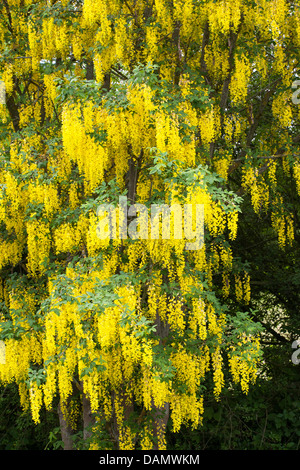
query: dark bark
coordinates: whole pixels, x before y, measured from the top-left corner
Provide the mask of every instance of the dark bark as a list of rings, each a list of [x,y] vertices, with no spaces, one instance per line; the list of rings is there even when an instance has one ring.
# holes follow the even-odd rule
[[[111,82],[111,76],[110,72],[109,72],[104,75],[104,79],[102,87],[103,90],[107,92],[110,90]]]
[[[152,451],[153,450],[159,450],[159,445],[161,437],[164,436],[169,418],[170,411],[170,407],[169,403],[166,402],[163,407],[153,407],[154,411],[153,415],[154,419],[153,426],[153,430],[154,442]]]
[[[84,441],[92,436],[92,427],[95,423],[95,419],[92,413],[91,408],[90,401],[86,396],[84,393],[82,398],[83,416],[83,435]]]
[[[88,60],[86,66],[86,79],[89,80],[94,80],[94,67],[93,60]]]
[[[15,133],[16,132],[18,132],[20,128],[19,126],[19,122],[20,120],[18,108],[15,102],[13,95],[11,95],[7,97],[6,103],[13,125]]]
[[[143,150],[142,148],[138,158],[134,157],[131,152],[130,148],[129,168],[125,178],[126,180],[127,193],[127,197],[131,205],[135,203],[136,194],[136,190],[139,173],[140,168],[140,164],[143,157]]]

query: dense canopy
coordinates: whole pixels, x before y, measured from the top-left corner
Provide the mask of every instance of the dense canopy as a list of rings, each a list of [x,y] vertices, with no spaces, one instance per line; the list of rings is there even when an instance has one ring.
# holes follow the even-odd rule
[[[176,434],[184,425],[196,429],[202,424],[206,396],[221,400],[223,390],[239,390],[246,395],[262,369],[261,323],[270,332],[274,325],[267,317],[262,292],[280,296],[283,310],[292,296],[281,289],[284,282],[299,285],[300,274],[296,271],[299,236],[300,163],[299,156],[300,81],[298,73],[300,49],[300,4],[286,0],[207,0],[116,0],[54,1],[2,0],[0,8],[0,76],[5,86],[5,99],[0,106],[0,276],[1,288],[0,339],[5,343],[5,360],[0,366],[1,384],[17,383],[22,407],[31,411],[34,422],[39,424],[43,408],[49,413],[57,404],[65,449],[75,445],[71,438],[83,419],[84,438],[89,449],[166,449],[166,427]],[[142,206],[149,212],[154,205],[193,207],[188,216],[196,218],[196,204],[204,208],[204,246],[189,246],[198,227],[176,233],[175,212],[170,215],[170,237],[153,236],[150,225],[142,226]],[[116,237],[101,238],[99,230],[103,215],[98,210],[106,203],[116,208]],[[272,250],[283,259],[281,275],[264,287],[263,269],[272,261]],[[120,200],[128,201],[127,234],[121,233]],[[293,281],[288,281],[283,271],[288,264],[295,268]],[[245,250],[247,239],[258,248],[254,252]]]

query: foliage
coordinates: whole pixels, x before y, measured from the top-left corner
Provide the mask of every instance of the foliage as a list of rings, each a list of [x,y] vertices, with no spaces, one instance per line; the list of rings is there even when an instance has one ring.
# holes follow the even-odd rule
[[[51,441],[51,437],[56,427],[58,430],[58,418],[56,413],[47,413],[43,412],[41,422],[37,425],[32,421],[32,417],[29,408],[27,411],[22,409],[19,402],[19,395],[17,386],[14,384],[10,384],[5,387],[1,386],[0,393],[0,407],[1,411],[0,426],[0,450],[43,450],[47,449],[50,450],[55,449],[54,442]],[[56,437],[55,445],[59,440]]]
[[[262,307],[267,294],[281,295],[281,302],[290,319],[297,295],[290,301],[289,281],[278,292],[279,270],[294,266],[293,285],[299,285],[297,258],[300,176],[298,145],[299,108],[293,103],[291,86],[297,75],[296,67],[300,48],[300,15],[294,4],[285,0],[259,2],[156,0],[113,0],[57,1],[7,0],[0,7],[1,52],[0,72],[7,96],[0,108],[0,249],[0,339],[5,341],[5,364],[0,364],[0,381],[7,387],[17,384],[22,408],[29,409],[37,425],[58,405],[64,448],[166,449],[166,428],[174,434],[187,427],[197,430],[205,418],[210,419],[230,397],[230,390],[250,396],[247,406],[242,394],[236,412],[253,406],[252,389],[261,367],[263,341],[274,332],[281,336]],[[154,204],[191,208],[204,207],[204,246],[199,246],[200,236],[186,211],[184,231],[179,231],[175,211],[170,216],[170,236],[163,238],[163,227],[145,224],[142,214],[149,216]],[[255,284],[259,272],[270,262],[275,252],[280,253],[282,265],[276,264],[276,279],[267,286]],[[102,237],[103,218],[97,209],[103,204],[109,204],[117,218],[115,226],[104,216],[105,223],[113,227],[110,238]],[[269,250],[250,252],[247,248],[247,227],[257,231]],[[55,430],[51,431],[48,445],[61,446]],[[121,200],[128,202],[127,220],[122,220]],[[286,321],[287,330],[294,333],[293,321]]]

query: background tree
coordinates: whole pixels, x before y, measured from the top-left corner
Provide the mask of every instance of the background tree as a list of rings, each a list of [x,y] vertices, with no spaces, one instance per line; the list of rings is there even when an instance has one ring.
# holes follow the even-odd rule
[[[280,247],[284,268],[289,255],[290,266],[298,266],[293,244],[299,235],[297,199],[300,191],[298,108],[292,101],[299,57],[300,17],[296,4],[283,0],[265,2],[233,1],[79,1],[37,2],[17,0],[1,2],[1,68],[7,99],[1,110],[1,250],[0,261],[2,284],[1,337],[6,346],[6,363],[0,366],[0,377],[3,383],[17,382],[22,407],[29,407],[34,421],[39,423],[42,409],[57,408],[65,448],[166,448],[165,432],[169,419],[174,433],[186,425],[196,429],[202,421],[205,398],[212,395],[219,401],[224,386],[247,393],[251,382],[256,380],[261,350],[258,340],[261,322],[273,333],[276,329],[260,305],[267,292],[280,297],[285,309],[292,306],[289,283],[278,293],[275,282],[258,290],[260,267],[268,264],[258,245],[276,235],[277,245],[268,244],[270,258]],[[127,195],[133,217],[140,202],[150,210],[150,204],[204,204],[205,246],[198,250],[186,250],[186,240],[171,236],[170,240],[130,238],[100,239],[96,231],[100,220],[96,209],[104,202],[118,207],[120,195]],[[243,242],[254,227],[261,227],[257,236],[255,256]],[[82,429],[83,439],[77,444],[73,434]]]

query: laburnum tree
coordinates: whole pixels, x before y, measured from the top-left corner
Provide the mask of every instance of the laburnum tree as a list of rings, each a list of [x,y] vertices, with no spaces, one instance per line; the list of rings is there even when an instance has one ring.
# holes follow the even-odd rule
[[[298,214],[292,211],[285,188],[287,183],[293,187],[295,198],[300,195],[299,132],[299,109],[295,84],[300,48],[300,10],[296,3],[285,0],[205,0],[112,0],[58,1],[4,0],[0,3],[1,79],[5,86],[5,99],[1,105],[0,208],[1,339],[5,345],[5,360],[0,366],[0,378],[3,385],[14,382],[18,385],[21,405],[31,411],[34,422],[39,423],[42,409],[57,409],[65,450],[77,447],[73,435],[83,429],[83,447],[91,449],[166,449],[166,426],[176,433],[184,424],[196,429],[202,422],[204,397],[211,392],[218,401],[225,386],[247,393],[257,377],[261,355],[260,328],[251,309],[249,265],[236,254],[241,207],[251,207],[253,224],[268,226],[282,250],[294,243]],[[139,203],[149,211],[154,204],[204,206],[204,246],[187,250],[188,233],[175,233],[174,213],[171,217],[171,237],[151,237],[150,224],[141,238],[138,223],[135,237],[99,237],[99,206],[110,203],[120,216],[120,195],[128,199],[128,227],[139,219]]]

